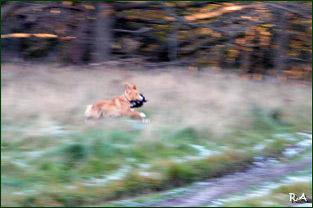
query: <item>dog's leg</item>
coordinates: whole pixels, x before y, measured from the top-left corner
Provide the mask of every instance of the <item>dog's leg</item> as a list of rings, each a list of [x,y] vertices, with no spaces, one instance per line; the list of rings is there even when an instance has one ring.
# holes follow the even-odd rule
[[[142,112],[139,112],[140,117],[141,116],[143,124],[144,123],[150,123],[150,120],[148,119],[146,119],[146,115]]]
[[[143,119],[147,116],[145,114],[141,112],[133,111],[130,110],[126,112],[125,115],[131,117],[132,119],[139,120],[143,122],[145,122],[145,119]]]
[[[145,118],[146,116],[143,112],[139,112],[139,115],[142,117],[140,118]]]
[[[91,105],[89,105],[86,107],[85,114],[85,120],[88,120],[93,119],[97,120],[101,118],[103,114],[102,110],[98,108]]]
[[[90,105],[87,105],[85,111],[85,113],[84,114],[86,119],[90,118],[92,114],[92,107],[94,106]]]

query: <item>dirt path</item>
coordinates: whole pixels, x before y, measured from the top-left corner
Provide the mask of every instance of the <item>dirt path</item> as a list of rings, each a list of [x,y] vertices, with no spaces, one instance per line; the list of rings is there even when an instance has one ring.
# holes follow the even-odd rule
[[[211,201],[212,200],[223,195],[229,194],[233,192],[241,190],[249,186],[258,184],[258,183],[269,180],[278,176],[294,172],[302,169],[313,164],[311,159],[295,163],[275,165],[271,164],[267,165],[264,167],[258,167],[252,168],[244,172],[237,173],[220,178],[215,179],[211,179],[205,182],[201,183],[197,189],[190,192],[187,196],[171,198],[160,202],[146,205],[144,206],[155,207],[191,207],[200,206]]]

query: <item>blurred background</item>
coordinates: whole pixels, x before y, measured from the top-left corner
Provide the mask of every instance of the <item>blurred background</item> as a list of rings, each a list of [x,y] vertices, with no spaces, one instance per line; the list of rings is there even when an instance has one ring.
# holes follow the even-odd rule
[[[279,74],[286,77],[311,79],[312,21],[311,2],[196,2],[105,2],[74,2],[70,1],[48,2],[25,2],[3,1],[1,5],[2,31],[2,61],[20,59],[24,60],[57,62],[78,65],[83,64],[100,63],[110,60],[116,60],[139,65],[135,67],[155,67],[171,65],[185,65],[197,67],[214,66],[218,70],[230,70],[253,76],[261,80],[263,76]]]
[[[290,206],[289,193],[294,193],[300,197],[304,192],[309,202],[301,205],[311,205],[312,189],[312,3],[305,1],[254,2],[200,1],[167,2],[149,1],[114,1],[110,2],[74,1],[1,1],[1,156],[1,206]],[[108,119],[85,123],[83,113],[87,105],[103,99],[110,99],[123,93],[124,82],[136,84],[139,90],[149,102],[137,110],[146,114],[151,123],[144,124],[124,118]]]

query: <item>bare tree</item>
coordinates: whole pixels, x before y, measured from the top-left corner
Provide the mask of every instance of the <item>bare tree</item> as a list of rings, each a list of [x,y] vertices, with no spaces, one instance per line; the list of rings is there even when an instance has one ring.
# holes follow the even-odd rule
[[[278,74],[282,74],[282,71],[286,69],[286,51],[288,47],[288,33],[287,31],[288,27],[288,23],[287,12],[283,10],[276,10],[275,15],[276,13],[277,18],[277,22],[276,26],[278,30],[277,33],[276,39],[277,43],[276,47],[277,47],[274,59],[274,68],[277,70]]]
[[[96,62],[101,62],[110,60],[111,52],[111,46],[113,38],[113,33],[112,35],[113,29],[112,30],[113,24],[113,15],[112,17],[113,10],[112,6],[110,2],[95,2],[94,4],[96,8],[96,14],[95,35],[94,45],[95,51],[94,50],[93,60]]]

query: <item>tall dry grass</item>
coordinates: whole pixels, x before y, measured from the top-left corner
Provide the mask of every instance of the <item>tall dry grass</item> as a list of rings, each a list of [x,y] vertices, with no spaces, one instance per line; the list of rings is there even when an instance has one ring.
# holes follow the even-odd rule
[[[182,68],[178,69],[173,68],[145,71],[132,71],[116,68],[99,67],[95,68],[55,68],[43,65],[23,65],[3,64],[1,73],[2,77],[2,86],[1,90],[2,96],[2,123],[27,124],[36,124],[39,128],[55,124],[61,125],[70,128],[85,128],[83,113],[85,106],[102,99],[109,99],[123,93],[123,83],[127,82],[136,84],[140,92],[144,94],[149,102],[142,108],[137,110],[146,112],[148,117],[152,121],[146,130],[147,135],[152,134],[154,130],[163,127],[178,127],[191,126],[195,128],[210,128],[214,134],[224,133],[235,126],[248,126],[252,122],[251,111],[256,107],[268,111],[279,109],[286,120],[304,119],[311,123],[312,88],[309,86],[273,81],[258,82],[249,80],[243,80],[233,74],[213,73],[206,70],[199,72],[193,72]],[[114,119],[102,124],[109,125]]]

